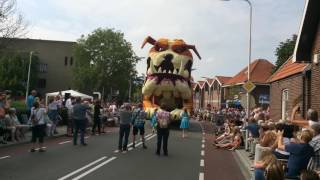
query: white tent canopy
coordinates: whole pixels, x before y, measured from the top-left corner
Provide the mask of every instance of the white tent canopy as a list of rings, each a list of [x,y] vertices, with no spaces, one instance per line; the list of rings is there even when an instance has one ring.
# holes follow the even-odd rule
[[[46,93],[46,103],[48,99],[48,97],[50,97],[60,95],[63,97],[64,97],[66,93],[68,93],[73,97],[81,97],[83,99],[89,99],[93,100],[93,97],[79,92],[74,90],[66,90],[64,91],[59,91],[50,93]]]

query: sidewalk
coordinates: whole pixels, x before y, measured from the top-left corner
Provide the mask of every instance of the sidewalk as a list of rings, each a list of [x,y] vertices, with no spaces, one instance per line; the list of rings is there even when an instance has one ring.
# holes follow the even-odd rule
[[[0,148],[5,147],[21,144],[23,144],[30,143],[32,135],[32,133],[30,129],[29,131],[25,133],[25,138],[19,141],[12,142],[12,141],[7,142],[7,144],[0,144]],[[55,134],[52,136],[47,137],[49,136],[45,137],[47,138],[54,138],[63,136],[67,134],[67,129],[66,125],[62,125],[64,126],[59,126],[56,128],[58,133],[59,134]]]

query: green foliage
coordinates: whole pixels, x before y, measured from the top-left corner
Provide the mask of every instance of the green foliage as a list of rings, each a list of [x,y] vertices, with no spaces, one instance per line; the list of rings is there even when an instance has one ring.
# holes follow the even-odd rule
[[[132,45],[124,39],[124,34],[119,31],[114,31],[116,30],[106,28],[106,29],[99,28],[87,36],[81,36],[74,48],[74,54],[76,61],[74,69],[74,79],[75,85],[80,91],[87,92],[98,91],[102,92],[102,89],[105,89],[105,95],[110,93],[112,88],[113,93],[114,92],[119,89],[119,98],[123,100],[128,96],[129,80],[137,74],[135,67],[139,59],[132,49]]]
[[[27,107],[25,103],[25,101],[12,101],[11,103],[11,107],[13,107],[17,109],[17,110],[24,111],[28,108]]]
[[[28,73],[28,69],[30,57],[30,54],[25,52],[1,52],[0,55],[0,89],[2,89],[11,90],[14,95],[24,95],[26,88],[27,77]],[[36,87],[35,86],[37,78],[37,71],[38,57],[33,55],[32,59],[30,79],[30,88]]]
[[[277,58],[277,60],[275,64],[275,68],[274,66],[273,71],[274,72],[281,67],[282,64],[286,62],[289,57],[293,55],[294,50],[297,37],[298,36],[294,34],[291,39],[287,39],[286,41],[282,42],[281,41],[279,45],[276,49],[275,54]]]

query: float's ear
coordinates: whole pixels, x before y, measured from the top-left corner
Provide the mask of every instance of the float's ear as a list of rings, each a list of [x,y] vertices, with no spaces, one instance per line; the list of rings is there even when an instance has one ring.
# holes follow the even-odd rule
[[[141,47],[142,49],[146,44],[147,43],[151,43],[149,44],[155,45],[156,41],[156,40],[149,36],[147,37],[146,37]]]
[[[200,60],[201,58],[201,57],[198,52],[195,46],[193,45],[187,45],[185,46],[189,49],[192,49],[198,57]]]

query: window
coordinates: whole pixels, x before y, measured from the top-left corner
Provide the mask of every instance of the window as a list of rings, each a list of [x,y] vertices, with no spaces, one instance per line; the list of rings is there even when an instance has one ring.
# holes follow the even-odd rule
[[[70,57],[70,66],[74,65],[73,64],[73,57]]]
[[[39,72],[42,73],[47,73],[48,69],[48,64],[43,63],[39,63]]]
[[[289,115],[287,111],[289,96],[289,91],[290,90],[286,89],[282,91],[282,98],[281,107],[281,111],[282,117],[281,115],[282,120],[287,120],[287,119]]]
[[[46,86],[46,79],[38,79],[38,88],[45,88]]]
[[[65,66],[69,65],[68,64],[68,57],[66,55],[64,61]]]

